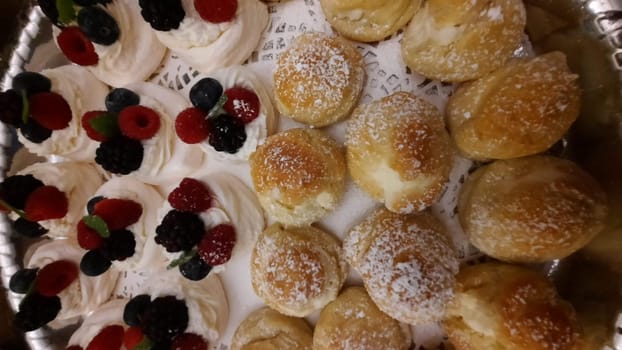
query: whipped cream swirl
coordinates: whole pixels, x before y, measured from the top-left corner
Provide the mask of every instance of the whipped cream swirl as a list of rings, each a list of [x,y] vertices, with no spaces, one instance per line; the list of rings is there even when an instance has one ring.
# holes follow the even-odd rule
[[[87,347],[94,337],[98,335],[103,328],[113,325],[119,325],[125,327],[127,327],[123,320],[123,314],[125,306],[129,300],[127,299],[114,299],[102,305],[86,317],[80,326],[71,336],[68,343],[68,347],[72,345],[77,345],[87,350]]]

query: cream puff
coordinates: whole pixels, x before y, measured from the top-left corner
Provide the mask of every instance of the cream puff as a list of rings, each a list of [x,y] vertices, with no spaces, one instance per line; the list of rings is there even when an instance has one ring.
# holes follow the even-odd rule
[[[287,350],[312,350],[312,343],[313,331],[304,319],[287,316],[280,313],[269,308],[265,307],[252,312],[239,325],[233,337],[231,348],[233,350],[270,350],[274,349]]]

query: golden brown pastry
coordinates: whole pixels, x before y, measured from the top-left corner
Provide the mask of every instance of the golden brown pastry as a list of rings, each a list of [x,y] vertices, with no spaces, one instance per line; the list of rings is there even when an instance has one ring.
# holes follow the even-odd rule
[[[421,0],[320,0],[323,11],[328,22],[342,35],[351,39],[364,42],[371,42],[381,40],[393,34],[405,25],[413,16],[415,12],[421,5]]]
[[[290,316],[303,317],[323,307],[328,303],[336,298],[347,274],[347,267],[342,257],[342,249],[339,240],[326,232],[311,226],[287,229],[279,224],[274,224],[266,229],[259,237],[252,252],[251,261],[251,280],[253,288],[256,294],[263,299],[268,306],[282,313]]]
[[[257,310],[248,315],[239,325],[232,339],[231,350],[312,350],[313,331],[310,326],[302,319],[283,315],[269,308],[265,307]]]
[[[343,38],[332,36],[322,33],[306,33],[294,39],[286,51],[279,57],[274,75],[275,98],[277,107],[280,113],[302,123],[318,127],[329,125],[347,117],[356,105],[361,94],[365,80],[365,67],[362,57],[355,47]]]
[[[473,159],[508,159],[535,154],[546,150],[564,135],[579,115],[581,94],[577,80],[578,76],[569,71],[564,53],[559,52],[551,52],[538,57],[512,60],[504,67],[478,80],[460,86],[449,100],[446,113],[450,131],[460,151],[466,156]]]
[[[367,291],[379,309],[398,321],[414,325],[425,324],[439,321],[442,317],[446,303],[453,294],[454,276],[457,272],[459,264],[454,250],[441,224],[430,214],[426,212],[415,215],[399,215],[382,208],[377,210],[351,229],[343,243],[345,257],[348,262],[361,276]]]
[[[534,271],[521,267],[495,263],[489,263],[464,267],[457,276],[457,283],[454,297],[447,307],[444,324],[450,340],[457,350],[491,349],[500,350],[579,350],[581,342],[581,333],[574,310],[571,305],[559,297],[553,285],[542,275]]]
[[[295,226],[309,225],[334,209],[343,195],[345,183],[346,167],[344,153],[342,149],[335,141],[318,130],[308,129],[291,129],[268,137],[265,143],[257,148],[255,153],[251,155],[250,162],[252,180],[260,202],[263,207],[272,218],[286,225]]]
[[[402,44],[402,55],[407,66],[426,77],[443,81],[460,82],[478,78],[500,67],[510,58],[521,42],[526,22],[526,13],[522,0],[428,0],[414,16],[404,33]]]
[[[454,152],[449,135],[445,129],[442,116],[434,106],[410,93],[399,92],[377,101],[357,107],[347,125],[346,134],[346,150],[348,167],[353,180],[366,192],[375,199],[382,201],[389,210],[404,214],[422,210],[432,204],[444,190],[452,165]]]
[[[366,350],[406,350],[410,348],[411,338],[409,327],[393,319],[378,309],[363,287],[349,287],[342,292],[337,299],[330,303],[322,310],[313,335],[313,350],[347,350],[351,349]]]
[[[481,168],[470,175],[460,193],[458,207],[460,222],[471,243],[486,254],[503,261],[528,263],[533,262],[542,262],[566,257],[584,246],[605,227],[605,221],[607,214],[607,203],[605,194],[599,185],[592,177],[570,161],[548,156],[533,156],[511,160],[497,161]]]

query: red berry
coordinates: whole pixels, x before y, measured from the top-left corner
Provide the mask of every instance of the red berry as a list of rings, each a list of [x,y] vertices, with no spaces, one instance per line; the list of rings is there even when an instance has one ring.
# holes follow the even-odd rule
[[[123,339],[123,344],[126,350],[131,350],[142,341],[144,336],[140,327],[129,327],[125,332]]]
[[[112,325],[104,328],[95,336],[87,346],[86,350],[120,350],[123,343],[124,333],[124,328],[119,325]]]
[[[64,350],[83,350],[81,346],[77,345],[73,345],[68,347]]]
[[[104,199],[96,203],[94,207],[94,215],[97,215],[105,221],[110,231],[119,230],[124,228],[138,221],[142,213],[142,206],[134,201],[125,199],[117,199],[114,198],[110,199]]]
[[[98,56],[95,50],[93,43],[81,32],[79,28],[74,26],[75,27],[65,27],[57,37],[57,42],[60,49],[69,60],[77,64],[85,66],[90,65],[96,65],[98,62]]]
[[[45,128],[51,130],[58,130],[66,128],[72,119],[72,113],[71,108],[63,96],[53,92],[42,92],[33,95],[29,98],[30,112],[32,118]]]
[[[203,20],[213,23],[221,23],[231,21],[235,16],[238,5],[238,0],[194,0],[194,7]]]
[[[206,120],[206,113],[198,108],[192,107],[184,110],[176,117],[175,126],[176,132],[179,138],[184,142],[190,144],[195,144],[203,141],[209,136],[209,125]]]
[[[104,114],[108,113],[105,111],[89,111],[84,114],[81,119],[82,128],[86,131],[88,137],[93,140],[102,142],[107,140],[107,137],[94,130],[89,121]]]
[[[212,199],[209,189],[201,182],[191,178],[184,178],[178,187],[173,190],[168,196],[168,200],[172,207],[178,210],[194,212],[196,213],[204,211],[210,208]]]
[[[65,193],[53,186],[43,186],[34,190],[27,198],[24,210],[26,214],[26,218],[30,221],[38,221],[61,218],[65,216],[68,210],[68,201]]]
[[[38,273],[36,279],[36,289],[41,295],[49,297],[55,296],[66,288],[78,277],[79,271],[78,266],[73,262],[65,260],[58,260],[44,266]]]
[[[233,226],[226,224],[220,224],[206,232],[203,238],[199,244],[199,256],[209,265],[214,266],[226,263],[231,258],[232,252],[236,242],[236,234]]]
[[[122,134],[130,138],[137,140],[142,140],[151,138],[156,134],[160,127],[160,116],[153,109],[139,105],[134,105],[124,108],[119,115],[119,126]]]
[[[77,237],[80,247],[87,250],[91,250],[99,248],[103,242],[103,238],[94,230],[89,227],[81,220],[80,220],[77,226]]]
[[[179,335],[174,338],[171,346],[171,350],[207,350],[208,346],[207,341],[199,335],[192,333],[184,333]]]
[[[227,90],[223,93],[227,96],[227,100],[223,107],[228,114],[239,119],[245,124],[249,123],[258,117],[260,109],[260,102],[258,96],[252,91],[242,87],[234,87]]]

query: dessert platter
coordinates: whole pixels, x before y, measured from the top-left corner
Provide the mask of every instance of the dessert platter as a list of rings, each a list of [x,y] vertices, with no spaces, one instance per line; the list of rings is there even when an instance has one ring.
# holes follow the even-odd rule
[[[517,349],[621,349],[622,273],[622,86],[622,4],[604,1],[518,0],[469,1],[369,0],[40,0],[30,11],[2,83],[0,110],[3,178],[0,195],[0,276],[16,314],[15,321],[32,349],[111,350],[154,349]]]

